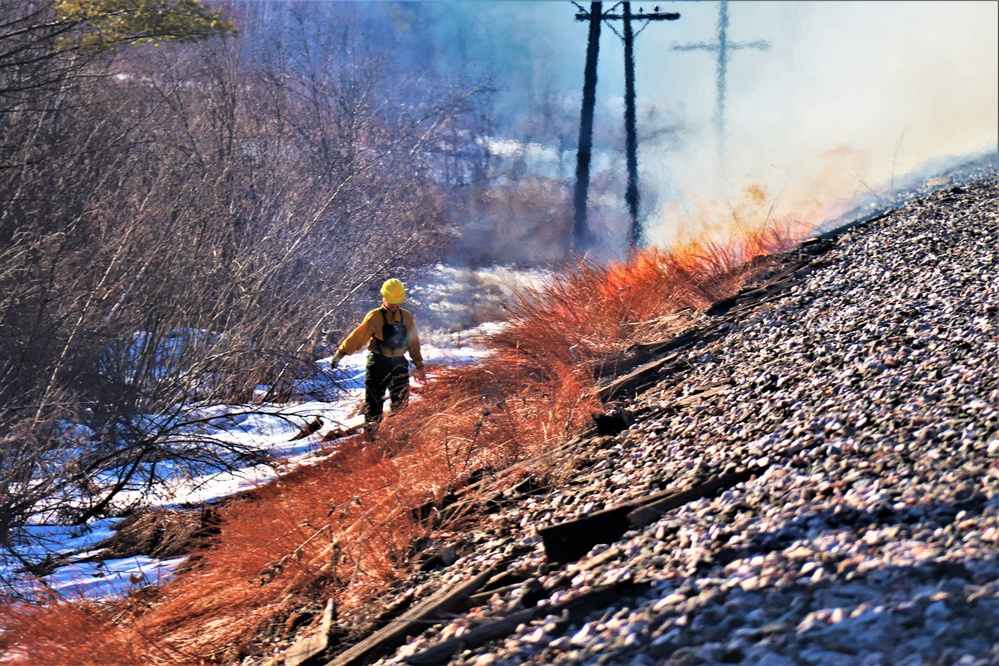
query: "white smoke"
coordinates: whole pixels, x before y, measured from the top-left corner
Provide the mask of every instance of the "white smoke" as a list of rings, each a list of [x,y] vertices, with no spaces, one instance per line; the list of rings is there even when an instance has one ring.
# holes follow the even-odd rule
[[[725,66],[724,114],[719,114],[717,51],[676,49],[685,45],[718,43],[719,2],[632,2],[632,10],[679,12],[680,20],[636,26],[635,55],[642,215],[650,242],[665,244],[682,232],[695,234],[705,215],[725,215],[750,186],[767,195],[772,214],[808,218],[834,216],[860,198],[881,194],[905,175],[941,158],[999,150],[999,3],[978,1],[898,2],[856,0],[839,2],[729,2],[725,38],[746,48],[730,50]],[[568,1],[440,2],[292,2],[288,0],[227,0],[235,4],[265,4],[274,10],[291,5],[324,21],[330,7],[348,8],[364,20],[368,35],[381,35],[409,62],[438,77],[461,73],[487,80],[493,91],[484,113],[490,124],[491,145],[497,154],[518,159],[541,175],[555,174],[571,192],[587,37],[587,23],[574,20],[578,8]],[[622,42],[609,23],[601,32],[594,138],[595,156],[590,199],[599,204],[591,217],[609,233],[627,227],[624,199],[624,63]],[[718,145],[717,127],[724,127],[724,147]]]
[[[647,181],[663,187],[653,239],[665,241],[675,237],[687,213],[694,224],[712,201],[720,216],[751,185],[761,186],[771,198],[774,213],[813,221],[835,216],[864,197],[880,196],[902,177],[939,158],[995,150],[999,144],[996,119],[999,114],[999,18],[996,3],[901,3],[889,2],[796,3],[737,2],[729,5],[728,38],[734,41],[768,40],[768,52],[731,51],[727,72],[725,164],[716,163],[710,97],[716,66],[713,53],[676,53],[668,56],[669,65],[646,75],[647,87],[676,90],[675,99],[687,99],[685,114],[692,130],[676,152],[656,154],[647,149],[640,156]],[[673,43],[711,41],[718,3],[679,4],[686,34]],[[662,52],[662,46],[647,45],[646,60]]]

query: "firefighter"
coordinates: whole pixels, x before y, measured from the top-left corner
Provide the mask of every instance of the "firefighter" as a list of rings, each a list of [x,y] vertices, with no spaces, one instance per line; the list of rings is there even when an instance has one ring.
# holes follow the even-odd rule
[[[343,357],[361,350],[366,345],[370,353],[366,365],[365,392],[365,423],[368,427],[381,421],[386,390],[390,395],[392,411],[397,411],[407,403],[409,395],[409,362],[404,355],[408,352],[414,367],[414,374],[419,381],[426,382],[419,337],[413,315],[407,310],[400,307],[406,297],[404,285],[400,280],[394,278],[386,281],[381,287],[382,305],[367,313],[360,325],[351,332],[338,347],[331,364],[335,370]]]

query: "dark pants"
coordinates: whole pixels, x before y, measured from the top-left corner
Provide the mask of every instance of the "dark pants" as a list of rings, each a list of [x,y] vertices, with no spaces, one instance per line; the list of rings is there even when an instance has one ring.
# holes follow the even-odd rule
[[[365,423],[376,423],[382,420],[383,413],[383,404],[386,391],[390,394],[392,410],[397,411],[406,405],[409,395],[409,361],[404,357],[391,357],[375,353],[370,353],[366,367],[365,394]]]

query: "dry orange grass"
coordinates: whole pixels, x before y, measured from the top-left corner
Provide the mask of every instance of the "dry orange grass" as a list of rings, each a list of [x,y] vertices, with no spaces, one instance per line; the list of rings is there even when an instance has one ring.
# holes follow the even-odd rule
[[[444,369],[404,412],[389,417],[380,427],[374,444],[358,436],[341,441],[327,460],[288,474],[221,510],[221,532],[207,548],[194,552],[185,569],[142,604],[131,598],[108,603],[45,599],[38,605],[19,604],[0,609],[0,664],[199,664],[231,662],[255,650],[255,640],[264,634],[285,635],[287,617],[307,603],[332,597],[343,611],[362,605],[409,571],[413,544],[430,529],[415,518],[412,510],[460,486],[475,470],[504,468],[562,442],[584,427],[600,405],[593,396],[593,369],[600,360],[645,336],[670,334],[670,325],[635,327],[635,322],[652,322],[687,308],[695,311],[735,292],[747,272],[737,259],[786,248],[797,239],[774,228],[744,236],[734,248],[692,243],[672,251],[644,250],[625,263],[600,266],[581,262],[567,267],[540,292],[523,295],[512,307],[508,328],[490,340],[496,353],[473,367]]]
[[[547,446],[561,442],[585,423],[596,405],[589,392],[592,382],[586,384],[584,376],[562,358],[535,353],[527,358],[498,355],[475,366],[445,370],[421,395],[421,399],[408,407],[403,418],[389,420],[382,429],[391,442],[406,442],[394,459],[401,469],[412,470],[423,468],[431,458],[438,473],[422,472],[423,486],[429,496],[438,497],[445,490],[460,485],[475,470],[503,468],[525,457],[539,453]]]
[[[89,601],[67,602],[61,599],[41,597],[38,604],[18,602],[5,607],[2,614],[4,632],[0,637],[0,663],[22,664],[75,664],[79,666],[106,666],[110,664],[140,664],[143,651],[149,646],[135,634],[117,629],[114,620],[114,608],[107,604]]]
[[[416,536],[414,522],[402,508],[411,505],[391,460],[373,450],[361,449],[356,439],[331,461],[306,469],[263,487],[252,501],[237,502],[225,512],[219,542],[175,582],[165,586],[157,606],[141,622],[143,630],[173,648],[203,660],[223,662],[239,656],[258,632],[274,630],[274,622],[287,616],[309,599],[336,592],[340,602],[348,606],[353,598],[365,599],[395,578],[408,546]]]
[[[225,663],[246,654],[255,635],[269,631],[309,600],[334,595],[345,608],[367,600],[401,574],[411,542],[424,532],[405,509],[421,503],[401,481],[394,462],[375,448],[364,446],[360,437],[351,439],[330,460],[290,474],[257,490],[254,498],[237,502],[222,510],[221,533],[210,548],[194,553],[186,570],[161,588],[152,606],[128,609],[115,615],[121,604],[65,601],[39,606],[11,606],[2,613],[7,663],[44,664],[178,664]]]

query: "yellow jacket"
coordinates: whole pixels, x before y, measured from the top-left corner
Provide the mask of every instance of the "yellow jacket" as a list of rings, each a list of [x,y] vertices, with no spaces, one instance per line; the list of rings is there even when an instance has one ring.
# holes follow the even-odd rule
[[[383,324],[396,324],[401,322],[406,326],[407,332],[408,351],[416,370],[423,370],[423,362],[420,346],[420,341],[414,318],[409,311],[401,308],[394,314],[383,308],[379,307],[367,313],[360,325],[353,330],[339,346],[336,352],[337,356],[346,356],[359,351],[367,344],[368,350],[374,353],[403,356],[407,350],[390,350],[379,344],[384,339],[383,332]]]

